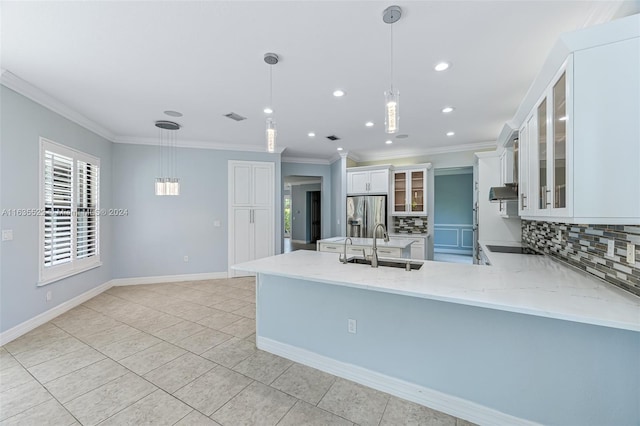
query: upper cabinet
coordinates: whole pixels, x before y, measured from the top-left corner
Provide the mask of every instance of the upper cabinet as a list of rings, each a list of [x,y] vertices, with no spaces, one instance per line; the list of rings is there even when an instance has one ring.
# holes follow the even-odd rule
[[[387,194],[389,190],[389,166],[373,168],[371,167],[355,167],[347,169],[347,195],[358,194]]]
[[[532,90],[543,82],[547,85],[537,91],[538,99],[527,97],[515,117],[520,117],[518,168],[519,196],[518,205],[520,216],[524,219],[593,224],[640,224],[640,127],[638,123],[640,110],[640,16],[633,16],[565,35],[562,46],[568,51],[561,65],[552,73],[545,69],[534,83]],[[553,63],[551,56],[547,63]]]
[[[533,203],[529,213],[539,217],[569,218],[573,216],[572,201],[573,176],[568,173],[568,164],[572,164],[573,151],[572,147],[573,139],[568,124],[575,123],[572,106],[569,96],[569,76],[573,75],[573,58],[570,56],[549,85],[536,107],[527,118],[529,137],[529,158],[532,163],[529,167],[529,193],[527,197]]]
[[[428,167],[425,166],[416,168],[413,166],[410,168],[396,168],[393,173],[392,198],[392,215],[399,216],[399,215],[422,216],[427,215],[427,171]]]

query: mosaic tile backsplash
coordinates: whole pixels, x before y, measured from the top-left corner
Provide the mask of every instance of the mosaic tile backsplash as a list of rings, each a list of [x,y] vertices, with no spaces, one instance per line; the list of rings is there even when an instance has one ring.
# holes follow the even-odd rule
[[[427,233],[427,216],[393,216],[393,232],[397,233],[418,234],[423,233]]]
[[[522,220],[522,244],[530,247],[577,267],[635,295],[640,296],[640,226],[606,225],[580,225]],[[635,244],[636,251],[634,264],[629,264],[626,260],[627,246],[629,242]],[[607,256],[608,240],[615,240],[614,256]],[[562,231],[562,238],[558,239],[558,231]]]

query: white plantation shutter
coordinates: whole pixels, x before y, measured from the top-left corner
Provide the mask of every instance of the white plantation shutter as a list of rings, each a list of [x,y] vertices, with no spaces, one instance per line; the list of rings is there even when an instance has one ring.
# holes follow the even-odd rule
[[[97,254],[98,228],[98,221],[99,217],[96,213],[98,212],[99,172],[99,167],[93,164],[83,161],[77,160],[77,185],[76,228],[77,232],[76,239],[76,258],[81,259],[86,258]]]
[[[72,261],[72,234],[73,188],[73,159],[50,151],[45,151],[44,192],[45,196],[44,213],[45,217],[44,236],[44,267],[50,267]]]
[[[41,263],[39,284],[42,285],[100,265],[99,250],[99,185],[100,167],[98,159],[41,138],[41,208],[43,215],[40,223],[41,237]]]

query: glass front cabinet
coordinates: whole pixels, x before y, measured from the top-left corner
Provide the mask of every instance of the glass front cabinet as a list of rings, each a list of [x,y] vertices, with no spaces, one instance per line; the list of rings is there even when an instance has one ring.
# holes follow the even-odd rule
[[[570,103],[570,87],[567,76],[571,76],[572,64],[570,57],[554,78],[535,108],[529,115],[520,131],[521,150],[520,161],[520,189],[519,210],[521,216],[552,217],[572,217],[572,176],[568,167],[573,150],[571,128],[572,111]]]
[[[427,185],[427,168],[421,168],[419,169],[396,170],[393,172],[392,215],[398,216],[402,215],[413,216],[427,215],[426,191]]]

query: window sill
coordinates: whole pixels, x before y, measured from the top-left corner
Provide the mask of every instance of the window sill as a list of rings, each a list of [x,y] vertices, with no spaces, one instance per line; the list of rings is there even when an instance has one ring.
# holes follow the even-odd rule
[[[96,262],[83,266],[79,268],[67,271],[62,274],[51,277],[49,277],[42,279],[37,282],[37,286],[40,287],[78,274],[102,266],[102,261],[96,261]]]

